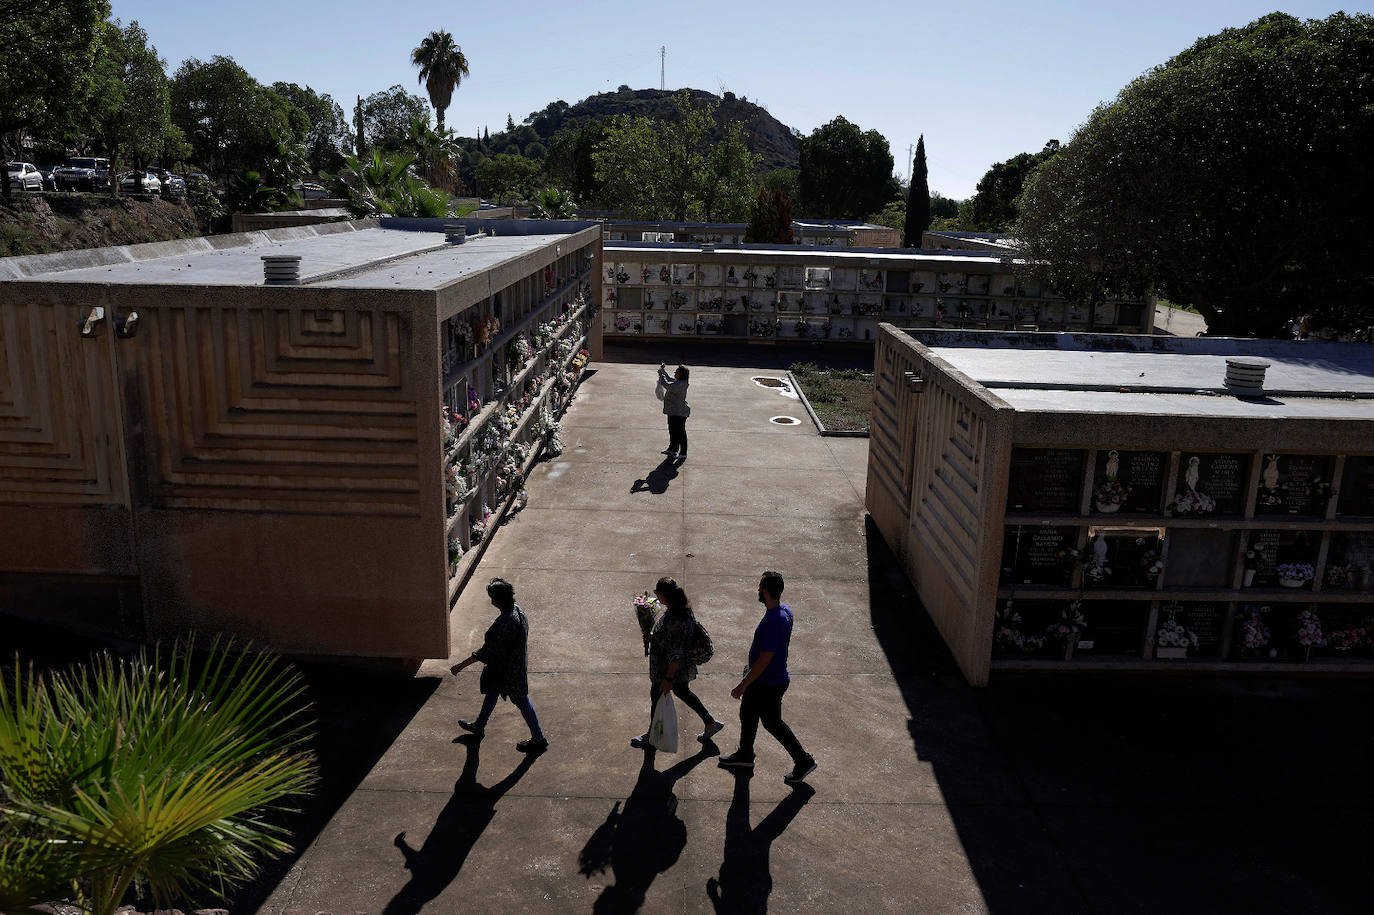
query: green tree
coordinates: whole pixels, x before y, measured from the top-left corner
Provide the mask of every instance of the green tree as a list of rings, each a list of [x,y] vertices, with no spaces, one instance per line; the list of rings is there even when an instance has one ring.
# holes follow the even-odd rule
[[[432,186],[448,191],[453,190],[459,182],[458,168],[460,152],[458,146],[451,137],[432,128],[426,119],[416,118],[412,122],[406,136],[405,151],[413,154],[425,180]]]
[[[638,218],[680,221],[742,218],[746,213],[760,156],[748,151],[741,125],[731,123],[724,128],[720,140],[714,139],[716,100],[698,104],[687,89],[676,96],[678,118],[669,122],[640,117],[618,116],[607,125],[604,137],[593,152],[597,180],[603,184],[606,201],[611,207],[623,209]]]
[[[499,204],[504,204],[508,197],[523,197],[529,193],[540,173],[539,164],[517,155],[499,154],[482,160],[476,167],[477,190],[484,197],[493,199]]]
[[[454,40],[453,35],[445,30],[436,30],[427,35],[412,52],[412,64],[419,68],[419,82],[423,83],[435,112],[438,132],[442,134],[445,129],[445,112],[451,102],[453,93],[460,85],[463,78],[469,76],[468,62],[461,48]]]
[[[800,195],[799,172],[797,168],[777,168],[764,173],[760,179],[760,187],[764,190],[778,190],[787,198],[792,201],[798,200]]]
[[[352,145],[352,137],[349,123],[341,106],[327,93],[321,94],[309,87],[302,87],[294,83],[276,82],[271,88],[303,113],[310,126],[303,140],[306,158],[311,172],[333,171],[341,165],[343,155]]]
[[[1364,224],[1374,207],[1374,173],[1365,161],[1374,145],[1374,17],[1337,13],[1323,20],[1302,21],[1279,12],[1206,38],[1128,85],[1113,102],[1098,108],[1065,146],[1027,179],[1014,232],[1041,274],[1064,293],[1083,297],[1152,291],[1201,311],[1212,334],[1282,336],[1290,319],[1322,307],[1333,325],[1357,330],[1371,323],[1367,309],[1374,296],[1369,264],[1374,262],[1374,238]]]
[[[556,188],[548,187],[535,191],[530,198],[533,218],[552,219],[570,219],[574,218],[577,205],[573,197],[567,191]]]
[[[788,245],[795,244],[792,228],[792,203],[780,190],[759,190],[750,210],[746,226],[745,239],[746,243],[772,243]]]
[[[995,163],[979,181],[974,195],[968,200],[966,226],[967,230],[991,232],[1004,231],[1014,222],[1018,214],[1016,201],[1023,189],[1026,178],[1037,168],[1056,154],[1060,148],[1059,140],[1049,140],[1040,153],[1022,153],[1004,162]]]
[[[40,7],[18,0],[0,0],[0,93],[0,160],[6,160],[19,150],[10,142],[40,124],[54,128],[83,107],[91,90],[93,63],[110,9],[108,0],[72,0]],[[8,180],[0,182],[0,194],[9,197],[10,189]]]
[[[932,217],[926,155],[923,134],[919,138],[912,166],[912,175],[907,197],[907,204],[903,227],[902,246],[908,248],[920,248],[922,234],[930,227]]]
[[[947,198],[938,191],[932,191],[930,195],[930,212],[933,220],[957,218],[959,210],[959,201]]]
[[[799,140],[799,181],[800,205],[806,216],[826,218],[858,218],[879,210],[899,193],[899,187],[893,175],[894,164],[887,140],[876,130],[864,131],[841,116]]]
[[[413,121],[418,118],[428,122],[429,110],[426,100],[407,92],[401,85],[395,85],[387,90],[374,93],[362,100],[362,108],[368,145],[391,151],[404,149],[408,132]]]
[[[220,177],[261,167],[263,161],[274,155],[281,141],[300,142],[309,134],[310,126],[307,116],[282,96],[261,85],[231,58],[218,56],[205,63],[191,57],[179,67],[171,82],[172,120],[182,131],[194,150],[194,156],[212,173]]]
[[[306,749],[307,725],[302,715],[304,687],[298,676],[264,655],[236,655],[218,643],[204,658],[178,646],[169,657],[150,652],[129,663],[101,655],[85,668],[41,677],[18,663],[0,682],[0,911],[16,912],[67,894],[75,882],[96,915],[112,915],[133,883],[145,885],[162,909],[199,891],[217,891],[253,877],[256,857],[289,852],[288,833],[263,815],[292,808],[314,780],[314,763]]]
[[[112,174],[118,175],[127,158],[140,172],[161,149],[172,131],[168,83],[163,62],[148,41],[146,33],[135,20],[122,29],[117,22],[107,22],[94,65],[93,92],[88,110],[110,160]],[[119,181],[111,180],[111,194],[118,196]]]
[[[575,198],[585,203],[592,202],[604,205],[604,186],[597,178],[594,151],[605,136],[606,125],[602,119],[589,119],[576,126],[564,128],[552,136],[548,144],[549,150],[544,162],[545,171],[554,180],[570,188]]]

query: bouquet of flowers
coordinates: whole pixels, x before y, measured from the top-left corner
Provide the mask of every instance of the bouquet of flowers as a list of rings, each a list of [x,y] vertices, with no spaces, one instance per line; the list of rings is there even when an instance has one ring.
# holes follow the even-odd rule
[[[648,656],[649,641],[655,617],[661,608],[661,603],[646,591],[642,595],[634,598],[632,603],[636,618],[642,634],[645,655]]]
[[[467,490],[467,481],[459,465],[453,464],[447,468],[446,479],[446,492],[451,499],[460,500]]]
[[[457,428],[447,407],[441,407],[441,426],[443,447],[446,452],[451,447],[457,442]]]
[[[1062,612],[1060,621],[1050,624],[1046,630],[1046,638],[1065,642],[1076,641],[1078,633],[1086,627],[1086,619],[1082,612],[1080,602],[1074,601]]]
[[[1196,514],[1208,514],[1215,511],[1216,505],[1215,500],[1207,494],[1191,490],[1177,494],[1173,507],[1174,512],[1179,515]]]
[[[1041,648],[1044,643],[1043,637],[1026,635],[1017,628],[1023,622],[1020,614],[1013,609],[1012,603],[1009,599],[1006,604],[996,612],[994,638],[995,644],[1004,649],[1028,652]]]
[[[459,538],[455,536],[450,538],[448,545],[448,550],[449,562],[451,566],[456,566],[465,554]]]
[[[1327,643],[1323,635],[1320,618],[1314,610],[1305,609],[1298,612],[1296,619],[1297,628],[1296,635],[1299,645],[1306,648],[1323,646]]]
[[[1171,613],[1168,620],[1159,627],[1156,634],[1157,645],[1161,647],[1197,648],[1199,643],[1197,636],[1177,620]]]
[[[1353,627],[1345,629],[1332,631],[1328,636],[1328,641],[1331,647],[1342,650],[1348,650],[1358,648],[1368,644],[1370,633],[1365,627]]]
[[[1248,649],[1259,649],[1268,645],[1270,640],[1270,629],[1260,618],[1260,610],[1251,610],[1244,619],[1242,623],[1242,645]]]
[[[1116,511],[1124,502],[1129,489],[1116,480],[1109,480],[1097,486],[1094,492],[1094,500],[1100,511]]]
[[[1314,568],[1311,564],[1303,563],[1285,563],[1278,566],[1276,570],[1281,580],[1302,583],[1312,580],[1316,574]]]

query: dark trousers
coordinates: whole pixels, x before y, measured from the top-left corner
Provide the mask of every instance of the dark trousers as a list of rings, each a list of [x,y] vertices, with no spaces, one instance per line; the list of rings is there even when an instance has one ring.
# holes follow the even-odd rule
[[[759,723],[783,746],[795,763],[799,763],[806,758],[807,754],[791,729],[782,719],[781,710],[782,697],[790,684],[772,685],[756,681],[747,687],[741,699],[740,712],[741,725],[739,751],[742,758],[752,759],[754,755],[754,743]]]
[[[686,416],[671,416],[667,417],[669,437],[668,451],[675,451],[680,454],[685,455],[688,449],[688,442],[686,432]]]
[[[715,720],[704,704],[689,687],[688,683],[685,681],[681,683],[674,683],[672,691],[683,703],[700,716],[706,725]],[[653,714],[660,694],[659,684],[655,683],[651,688],[650,714],[652,723]]]

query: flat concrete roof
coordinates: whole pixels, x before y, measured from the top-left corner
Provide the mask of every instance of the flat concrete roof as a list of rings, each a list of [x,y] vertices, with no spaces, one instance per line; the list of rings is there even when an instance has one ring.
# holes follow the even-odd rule
[[[755,259],[765,258],[785,261],[790,258],[800,265],[821,256],[841,262],[823,265],[847,267],[895,266],[907,269],[938,269],[939,264],[953,260],[983,264],[994,267],[1008,268],[1012,265],[1003,261],[1008,257],[994,252],[949,250],[916,252],[909,249],[764,245],[758,244],[725,245],[715,244],[706,251],[700,243],[688,242],[659,243],[626,241],[610,241],[603,244],[607,260],[613,260],[615,252],[634,253],[637,260],[644,260],[640,255],[658,252],[666,256],[683,254],[740,255]]]
[[[399,288],[431,291],[469,274],[480,272],[567,237],[569,233],[475,237],[460,245],[446,245],[442,231],[416,231],[370,227],[359,231],[278,241],[262,241],[232,248],[186,251],[139,260],[50,271],[12,280],[16,282],[47,283],[145,284],[188,286],[259,286],[263,284],[263,255],[301,255],[301,284],[335,288]]]
[[[929,346],[931,353],[1020,411],[1155,414],[1269,418],[1374,419],[1374,346],[1320,342],[1070,334],[1005,334],[986,332],[914,330],[910,336]],[[1263,398],[1237,398],[1224,387],[1228,357],[1267,362]]]

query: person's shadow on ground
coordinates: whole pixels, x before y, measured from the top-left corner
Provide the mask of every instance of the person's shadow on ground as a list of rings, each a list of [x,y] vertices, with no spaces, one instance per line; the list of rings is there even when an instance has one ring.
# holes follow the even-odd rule
[[[667,457],[655,468],[649,472],[645,478],[636,480],[632,486],[630,493],[647,492],[654,494],[662,494],[668,489],[670,482],[678,476],[677,468],[682,463],[679,459],[672,457]]]
[[[458,740],[468,748],[465,764],[450,799],[438,816],[422,847],[416,850],[407,844],[405,831],[397,835],[394,843],[404,856],[404,865],[411,873],[410,880],[384,908],[385,915],[413,915],[442,892],[458,874],[471,850],[495,815],[495,805],[530,769],[540,754],[527,754],[517,767],[498,783],[486,788],[476,781],[480,752],[480,740],[470,735]]]
[[[656,752],[647,750],[635,787],[621,809],[621,801],[616,801],[606,820],[591,836],[579,855],[579,870],[587,879],[610,868],[616,882],[604,888],[592,910],[600,915],[638,912],[655,878],[675,864],[687,844],[686,824],[676,815],[677,799],[672,790],[674,784],[700,763],[720,752],[713,742],[707,741],[699,752],[660,773],[654,767]]]
[[[773,883],[769,865],[770,845],[783,833],[803,807],[815,795],[815,789],[806,783],[799,784],[754,828],[750,828],[750,791],[751,772],[737,772],[732,802],[727,814],[724,856],[719,875],[707,880],[707,893],[717,913],[766,913]]]

